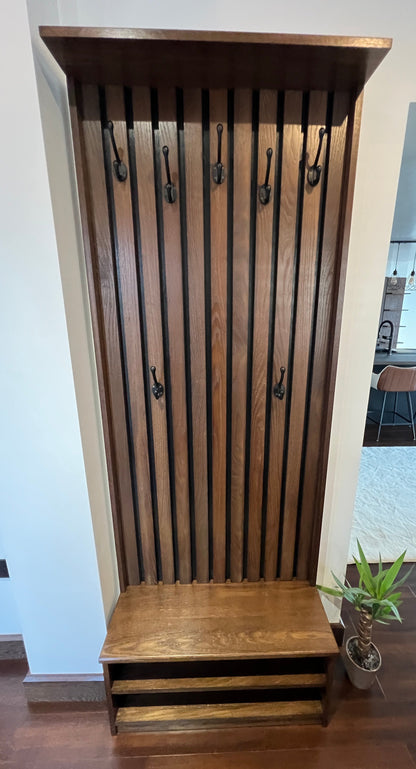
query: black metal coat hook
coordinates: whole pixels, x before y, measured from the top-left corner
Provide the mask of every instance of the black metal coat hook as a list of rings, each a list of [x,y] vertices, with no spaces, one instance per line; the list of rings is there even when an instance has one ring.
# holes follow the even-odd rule
[[[324,135],[328,133],[327,128],[322,126],[319,130],[319,140],[318,147],[314,163],[308,170],[307,177],[309,184],[313,187],[319,183],[322,169],[322,167],[318,165],[320,155],[322,147],[323,139]]]
[[[275,385],[273,389],[273,393],[275,397],[281,400],[283,400],[285,393],[285,386],[283,385],[283,381],[286,370],[286,368],[282,366],[280,369],[281,374],[279,382]]]
[[[259,191],[259,198],[260,202],[264,205],[268,204],[270,200],[271,191],[271,187],[269,184],[269,178],[271,166],[271,161],[273,153],[273,149],[269,147],[266,152],[267,157],[267,161],[266,174],[264,184],[260,186]]]
[[[116,159],[113,161],[113,165],[116,177],[120,181],[124,181],[127,179],[128,173],[126,165],[122,161],[119,154],[116,144],[114,136],[114,129],[112,121],[108,121],[107,125],[110,135],[112,145],[114,153]]]
[[[225,177],[225,170],[223,165],[221,161],[221,150],[222,140],[223,126],[221,123],[217,123],[217,137],[218,141],[217,158],[217,162],[213,166],[212,172],[213,180],[216,184],[223,184]]]
[[[157,400],[161,397],[162,397],[164,393],[164,389],[163,385],[159,382],[158,381],[156,377],[156,367],[151,365],[150,369],[153,379],[154,383],[152,387],[152,392],[154,396]]]
[[[164,156],[166,172],[167,182],[164,187],[164,196],[167,203],[173,204],[176,200],[177,194],[176,189],[172,182],[170,173],[169,160],[169,149],[166,145],[162,147],[162,152]]]

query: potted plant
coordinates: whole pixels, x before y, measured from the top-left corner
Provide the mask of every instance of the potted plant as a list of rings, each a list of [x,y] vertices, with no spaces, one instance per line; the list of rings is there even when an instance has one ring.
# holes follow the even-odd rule
[[[332,573],[337,586],[333,588],[317,586],[322,592],[335,596],[343,598],[352,603],[359,614],[358,635],[347,639],[344,650],[344,661],[347,673],[351,681],[357,688],[366,689],[372,685],[381,666],[381,656],[379,651],[372,641],[372,629],[374,621],[387,625],[392,620],[402,621],[398,608],[401,604],[401,592],[397,589],[402,586],[409,576],[413,567],[400,579],[395,581],[403,563],[406,551],[388,568],[384,569],[380,556],[377,573],[373,575],[358,539],[357,541],[360,560],[353,557],[359,574],[359,587],[352,587],[348,581],[344,584]]]

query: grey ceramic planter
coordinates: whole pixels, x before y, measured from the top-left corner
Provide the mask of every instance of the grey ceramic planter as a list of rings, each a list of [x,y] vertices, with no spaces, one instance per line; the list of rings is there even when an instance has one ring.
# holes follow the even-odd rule
[[[358,636],[353,636],[348,638],[343,649],[343,659],[347,674],[351,682],[356,688],[363,689],[367,689],[372,686],[381,667],[382,661],[381,655],[377,647],[372,642],[371,644],[372,648],[376,651],[379,657],[379,666],[374,670],[370,671],[363,668],[356,663],[351,657],[348,650],[350,641],[354,640]]]

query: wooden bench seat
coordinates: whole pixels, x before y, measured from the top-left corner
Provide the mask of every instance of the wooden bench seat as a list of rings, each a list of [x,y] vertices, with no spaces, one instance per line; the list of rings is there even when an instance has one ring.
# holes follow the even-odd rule
[[[293,582],[137,586],[128,588],[120,597],[109,625],[100,660],[103,664],[113,733],[149,729],[180,729],[222,726],[228,719],[230,724],[308,720],[327,720],[327,696],[330,683],[329,669],[338,649],[316,589],[307,583]]]

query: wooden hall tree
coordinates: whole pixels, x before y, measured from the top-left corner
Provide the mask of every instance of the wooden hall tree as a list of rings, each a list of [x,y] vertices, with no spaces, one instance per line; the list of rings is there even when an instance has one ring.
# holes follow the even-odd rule
[[[146,708],[146,696],[137,684],[144,670],[135,670],[133,690],[120,689],[121,665],[166,664],[163,654],[144,652],[148,639],[122,653],[115,648],[133,629],[125,625],[125,598],[135,595],[130,611],[138,611],[149,585],[155,633],[173,593],[163,589],[176,583],[184,590],[192,583],[191,613],[178,627],[179,636],[205,595],[202,583],[209,583],[210,617],[231,594],[230,617],[239,604],[238,582],[245,597],[250,583],[260,604],[268,590],[264,609],[265,633],[270,632],[273,603],[286,582],[296,580],[285,599],[296,602],[301,594],[323,615],[313,589],[319,544],[339,328],[362,88],[391,45],[385,40],[249,34],[55,28],[41,28],[42,37],[69,78],[72,123],[121,589],[129,588],[115,612],[103,652],[113,728],[135,728],[148,716],[119,714],[133,704]],[[277,649],[273,657],[317,656],[326,661],[335,653],[323,625],[323,648]],[[192,645],[179,655],[176,635],[169,662],[192,664]],[[236,644],[235,658],[246,661],[253,654]],[[255,649],[259,661],[271,655],[262,644]],[[211,641],[197,659],[212,660]],[[313,676],[324,675],[325,665],[306,671]],[[236,700],[246,703],[251,681]],[[196,705],[211,702],[204,689]],[[310,694],[329,682],[308,684]],[[183,707],[175,698],[168,707]],[[304,718],[313,714],[297,708]]]

